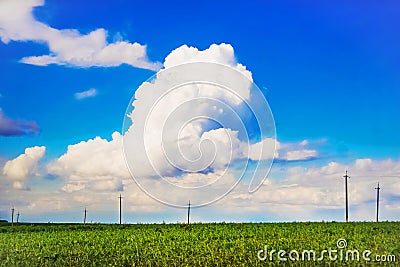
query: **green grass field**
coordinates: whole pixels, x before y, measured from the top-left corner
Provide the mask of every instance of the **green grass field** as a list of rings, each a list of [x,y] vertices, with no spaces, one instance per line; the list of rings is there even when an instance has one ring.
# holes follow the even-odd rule
[[[16,225],[4,224],[0,225],[0,266],[6,266],[272,266],[277,265],[316,266],[400,266],[400,222],[382,222],[378,223],[362,222],[341,223],[333,222],[305,222],[303,223],[234,223],[180,224],[136,224],[132,225],[76,224],[54,224]],[[278,250],[286,250],[285,254],[279,256],[287,261],[278,260]],[[347,247],[342,243],[336,244],[339,239],[346,239]],[[369,262],[363,258],[364,250],[368,254]],[[312,253],[308,254],[309,249],[315,251],[315,261]],[[377,256],[387,262],[377,262]],[[359,262],[357,259],[355,249],[359,252]],[[266,258],[264,252],[264,248],[268,248]]]

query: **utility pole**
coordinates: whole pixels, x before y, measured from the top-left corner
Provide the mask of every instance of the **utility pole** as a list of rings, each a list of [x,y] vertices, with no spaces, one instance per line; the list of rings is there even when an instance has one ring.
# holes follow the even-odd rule
[[[118,196],[119,200],[119,224],[122,224],[122,198],[121,193],[119,197]]]
[[[14,211],[15,211],[14,207],[11,209],[12,213],[12,226],[14,223]]]
[[[87,210],[85,206],[84,215],[84,224],[86,224]]]
[[[19,223],[19,218],[20,214],[18,210],[17,217],[17,218],[16,222]]]
[[[345,219],[347,223],[348,221],[348,178],[350,178],[350,176],[348,176],[347,171],[346,169],[346,172],[344,176],[343,176],[345,179],[345,205],[346,212]]]
[[[190,201],[189,199],[188,206],[187,220],[187,224],[190,224],[190,204],[191,206]]]
[[[381,188],[380,189],[379,183],[378,181],[378,185],[375,189],[377,190],[377,195],[376,210],[376,222],[380,221],[379,220],[379,192]]]

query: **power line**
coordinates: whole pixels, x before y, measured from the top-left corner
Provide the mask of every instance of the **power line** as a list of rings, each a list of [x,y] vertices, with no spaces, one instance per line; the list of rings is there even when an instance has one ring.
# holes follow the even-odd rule
[[[12,212],[12,217],[11,215],[12,219],[11,217],[12,221],[12,226],[14,223],[14,210],[15,212],[14,206],[11,210]]]
[[[375,188],[377,191],[377,195],[376,210],[376,222],[380,221],[379,220],[379,192],[381,188],[380,189],[379,183],[378,181],[378,184],[376,188]]]
[[[87,212],[87,210],[85,206],[84,215],[84,222],[82,223],[86,224]]]
[[[119,200],[119,224],[122,224],[122,198],[121,193],[119,197],[118,196]]]
[[[347,223],[348,221],[348,178],[350,178],[350,176],[348,176],[348,173],[346,169],[346,172],[344,176],[343,176],[345,179],[345,219]]]
[[[190,222],[190,201],[189,199],[188,208],[188,225]]]

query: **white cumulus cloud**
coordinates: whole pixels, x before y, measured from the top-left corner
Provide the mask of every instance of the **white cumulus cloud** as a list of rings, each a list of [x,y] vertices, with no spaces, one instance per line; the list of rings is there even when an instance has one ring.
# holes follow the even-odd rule
[[[121,190],[123,186],[122,179],[130,177],[128,170],[125,164],[123,156],[121,135],[117,132],[112,134],[112,140],[108,141],[99,137],[68,146],[66,153],[57,159],[51,162],[47,166],[47,171],[51,174],[67,178],[66,184],[63,188],[64,191],[70,192],[83,189],[112,191]]]
[[[102,67],[118,66],[122,64],[128,64],[140,68],[155,70],[160,69],[160,64],[151,62],[147,59],[146,46],[138,43],[130,43],[126,41],[118,41],[111,43],[107,43],[107,30],[100,28],[95,30],[87,34],[81,34],[77,29],[57,29],[39,21],[33,16],[33,8],[44,5],[44,0],[2,0],[0,3],[0,37],[3,43],[8,43],[11,41],[31,41],[47,44],[51,54],[45,55],[24,57],[20,62],[41,66],[45,66],[51,64],[65,65],[79,67],[104,66]]]
[[[237,125],[241,123],[232,119],[239,112],[233,108],[238,108],[246,101],[250,101],[252,78],[251,72],[237,62],[231,45],[223,43],[218,45],[213,43],[209,48],[202,50],[184,45],[172,51],[165,59],[164,66],[168,71],[159,71],[153,81],[143,83],[135,93],[135,99],[132,104],[134,108],[130,116],[132,125],[125,137],[125,143],[127,147],[136,147],[130,160],[136,167],[138,176],[172,175],[177,168],[183,170],[198,170],[206,166],[219,169],[224,168],[227,163],[236,158],[240,158],[245,150],[238,134]],[[205,62],[225,65],[233,69],[228,78],[221,73],[217,73],[212,69],[206,69],[199,65],[187,68],[183,67],[171,68],[193,62]],[[228,89],[204,83],[189,84],[170,90],[176,84],[182,84],[197,78],[209,81],[214,81],[224,84],[226,79],[230,83]],[[209,117],[218,121],[229,121],[230,125],[225,125],[219,129],[206,129],[210,122]],[[135,143],[144,141],[145,145],[140,146]],[[190,120],[197,117],[202,119]],[[238,90],[228,90],[233,88]]]
[[[3,175],[13,180],[13,187],[17,189],[23,189],[25,186],[25,182],[27,178],[31,175],[35,175],[36,173],[39,161],[43,158],[46,148],[43,146],[34,146],[36,147],[26,148],[24,153],[13,159],[6,162],[3,168]]]

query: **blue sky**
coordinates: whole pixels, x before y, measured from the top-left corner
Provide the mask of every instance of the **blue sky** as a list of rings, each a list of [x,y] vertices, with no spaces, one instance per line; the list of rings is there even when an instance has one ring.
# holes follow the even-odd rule
[[[75,1],[48,1],[33,9],[34,18],[54,29],[76,29],[82,36],[102,27],[108,32],[107,39],[108,44],[122,41],[144,45],[148,63],[162,62],[172,51],[185,44],[205,51],[212,44],[226,43],[233,47],[236,59],[251,71],[254,81],[262,90],[270,105],[276,122],[277,141],[290,147],[300,146],[300,141],[307,140],[307,149],[317,151],[318,156],[303,160],[281,160],[274,164],[271,174],[278,185],[286,176],[291,181],[294,168],[321,170],[331,162],[336,162],[344,167],[357,168],[356,160],[371,160],[366,167],[359,167],[360,177],[372,168],[379,175],[381,165],[386,176],[399,175],[397,167],[400,163],[400,49],[400,19],[398,15],[400,5],[395,1],[378,2],[374,1],[305,1],[301,3],[289,1],[255,1],[243,3],[228,1],[203,1],[196,4],[185,1],[150,3],[146,1],[115,1],[111,4],[104,1],[86,1],[82,3]],[[120,132],[126,108],[136,89],[156,72],[151,69],[124,64],[116,66],[78,66],[68,63],[40,66],[21,62],[21,58],[52,54],[47,43],[28,37],[10,39],[12,29],[5,33],[0,32],[0,106],[3,116],[0,121],[0,166],[24,153],[25,148],[45,145],[46,151],[35,172],[31,172],[26,183],[38,185],[18,190],[10,185],[10,179],[3,173],[2,191],[19,196],[29,203],[35,199],[35,190],[57,191],[67,179],[59,174],[43,174],[46,165],[65,154],[68,146],[97,137],[112,141],[112,132]],[[279,216],[279,207],[275,207],[268,218],[260,216],[266,210],[250,211],[248,215],[235,216],[235,211],[227,212],[232,220],[273,220],[296,219],[295,215]],[[312,214],[298,213],[300,218],[315,219],[331,214],[334,220],[342,217],[333,204],[331,213],[320,207]],[[78,100],[74,94],[95,88],[96,95]],[[10,204],[3,197],[0,216],[7,216]],[[160,207],[160,214],[167,214],[174,221],[176,211]],[[399,219],[400,210],[391,211],[388,203],[387,214],[394,214],[391,219]],[[361,207],[355,218],[369,219]],[[150,220],[155,216],[142,211],[142,220]],[[10,135],[10,127],[19,127],[20,133]],[[394,176],[387,183],[396,188],[398,182]],[[361,205],[367,205],[368,200],[353,200]],[[198,220],[210,220],[204,213]],[[392,162],[391,169],[385,165],[388,160]],[[38,214],[31,209],[26,214]],[[47,220],[39,215],[35,220]],[[6,42],[4,38],[7,34],[11,41]],[[277,175],[283,168],[284,174]],[[51,176],[56,178],[38,179]],[[375,177],[367,182],[375,182]],[[388,199],[394,196],[392,191]]]

